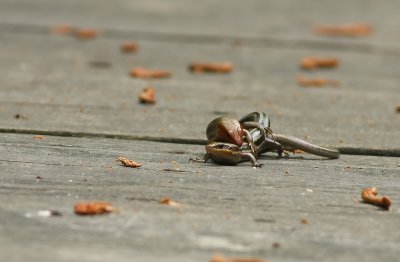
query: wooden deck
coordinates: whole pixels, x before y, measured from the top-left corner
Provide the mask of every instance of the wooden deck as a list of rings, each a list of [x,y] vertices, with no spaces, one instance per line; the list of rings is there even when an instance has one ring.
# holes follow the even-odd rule
[[[5,261],[209,261],[217,253],[230,257],[257,257],[266,261],[398,261],[400,254],[400,175],[400,114],[395,111],[400,101],[399,74],[400,58],[399,1],[267,1],[178,1],[108,1],[0,0],[0,252]],[[206,125],[217,116],[226,115],[238,118],[252,111],[268,111],[274,131],[296,136],[314,143],[338,148],[343,155],[336,161],[299,153],[282,160],[271,154],[261,157],[262,168],[254,170],[248,162],[233,166],[189,163],[189,157],[203,157]],[[338,25],[363,22],[373,25],[373,34],[365,37],[328,37],[315,34],[313,27],[317,25]],[[93,200],[109,201],[120,211],[109,215],[85,217],[74,215],[74,203]],[[193,74],[186,68],[193,61],[228,61],[234,64],[234,72],[225,75]],[[341,66],[332,70],[303,71],[297,66],[300,59],[310,56],[325,56],[339,58]],[[79,40],[74,37],[50,34],[51,28],[63,23],[82,28],[89,27],[99,30],[100,36],[91,40]],[[361,203],[361,189],[372,186],[391,198],[393,203],[390,212]],[[173,75],[170,79],[146,80],[129,77],[129,71],[134,67],[170,70]],[[340,87],[308,88],[299,86],[296,80],[298,76],[319,77],[340,81]],[[157,101],[155,105],[142,105],[137,100],[138,93],[149,84],[156,89]],[[125,168],[114,160],[120,156],[125,156],[143,164],[139,169]],[[140,47],[136,54],[122,54],[119,49],[124,41],[136,41]],[[158,202],[164,196],[183,204],[180,209],[162,205]],[[59,217],[44,217],[37,215],[40,210],[57,210],[63,214]],[[35,139],[35,135],[42,135],[42,140]]]

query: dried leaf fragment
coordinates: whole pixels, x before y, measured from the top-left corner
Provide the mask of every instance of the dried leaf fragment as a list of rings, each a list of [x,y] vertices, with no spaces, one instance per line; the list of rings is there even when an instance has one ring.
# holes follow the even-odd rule
[[[64,35],[72,33],[75,30],[71,25],[67,24],[59,24],[61,25],[57,25],[52,28],[51,31],[52,34],[60,35]]]
[[[381,197],[377,196],[378,192],[376,188],[372,187],[373,188],[367,188],[363,189],[362,194],[361,192],[361,197],[364,202],[367,203],[381,207],[384,209],[389,210],[391,203],[390,197],[386,196]]]
[[[339,63],[338,59],[334,58],[314,57],[309,57],[302,59],[300,62],[300,67],[307,70],[313,70],[319,68],[334,68],[338,66],[340,64]]]
[[[164,198],[161,198],[159,202],[160,202],[160,204],[166,205],[176,208],[181,208],[182,206],[182,204],[170,199],[171,198],[166,197],[162,197]]]
[[[327,86],[327,85],[336,87],[340,85],[339,81],[335,80],[331,80],[323,78],[308,78],[301,76],[297,78],[297,80],[298,84],[305,87],[320,87]]]
[[[229,258],[222,255],[216,254],[218,255],[214,255],[210,261],[211,262],[263,262],[263,260],[258,258]]]
[[[132,77],[145,78],[167,78],[171,77],[171,72],[166,70],[153,70],[142,68],[136,67],[131,70],[130,74]]]
[[[79,29],[75,34],[77,38],[84,39],[92,39],[97,37],[99,33],[98,32],[97,30],[90,28],[82,28],[84,29]]]
[[[327,36],[346,37],[354,37],[367,36],[372,34],[373,30],[372,26],[368,24],[364,23],[353,23],[355,24],[340,25],[334,26],[336,25],[326,26],[315,26],[314,31],[318,34]]]
[[[229,63],[230,62],[218,63],[202,63],[196,62],[189,65],[189,70],[194,73],[228,73],[232,72],[233,68],[233,64]]]
[[[134,161],[124,157],[119,157],[115,160],[118,162],[118,161],[121,162],[124,166],[129,167],[136,168],[141,166],[141,164],[136,162],[134,162]]]
[[[137,43],[133,42],[126,42],[122,44],[120,49],[121,49],[122,52],[127,53],[132,53],[137,51],[139,47]]]
[[[301,223],[304,224],[309,224],[310,222],[308,219],[304,218],[302,220],[301,218]]]
[[[400,103],[399,103],[396,108],[396,112],[399,113],[400,113]]]
[[[41,140],[45,139],[44,136],[40,135],[36,135],[32,138],[34,138],[34,140]]]
[[[75,213],[79,215],[92,215],[103,214],[117,211],[117,209],[107,202],[83,202],[75,204],[74,209]]]
[[[144,88],[139,95],[139,100],[141,103],[148,104],[154,104],[156,101],[155,93],[155,89],[154,88],[149,86],[149,87]]]

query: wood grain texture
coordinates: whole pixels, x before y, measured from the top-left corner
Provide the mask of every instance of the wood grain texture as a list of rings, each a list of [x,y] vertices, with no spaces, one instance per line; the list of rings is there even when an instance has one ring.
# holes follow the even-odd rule
[[[273,48],[235,47],[230,46],[165,43],[150,41],[140,41],[141,51],[133,56],[127,56],[119,52],[120,40],[100,39],[90,42],[82,42],[63,37],[53,36],[2,34],[1,39],[4,46],[0,51],[0,127],[6,132],[13,130],[113,134],[119,134],[140,137],[146,136],[194,140],[205,139],[204,132],[206,124],[217,116],[228,115],[238,118],[252,111],[266,111],[272,120],[272,126],[275,131],[297,136],[301,138],[308,137],[311,142],[338,147],[367,148],[390,150],[399,150],[400,123],[394,108],[400,98],[397,86],[397,71],[398,57],[372,54],[368,55],[331,51],[323,54],[340,58],[343,65],[336,70],[307,73],[300,70],[297,64],[301,58],[315,53],[311,50],[285,50]],[[196,60],[213,61],[232,61],[236,70],[230,75],[193,75],[186,70],[189,63]],[[128,71],[135,66],[172,70],[173,79],[148,81],[129,78]],[[340,88],[309,89],[298,86],[296,79],[297,75],[323,76],[341,81]],[[140,90],[150,84],[156,88],[157,103],[154,107],[139,105],[137,98]],[[104,61],[110,64],[110,68],[93,68],[92,61]],[[21,114],[28,119],[13,119],[14,114]],[[172,55],[171,50],[179,50]]]
[[[0,134],[0,165],[1,169],[0,210],[0,250],[7,261],[47,260],[56,256],[61,261],[98,261],[111,260],[126,261],[133,258],[139,261],[208,261],[215,252],[236,256],[255,256],[275,261],[350,261],[359,260],[372,261],[383,258],[387,261],[395,261],[398,257],[400,236],[395,228],[399,221],[399,162],[397,158],[343,156],[338,160],[325,160],[306,155],[291,157],[287,160],[279,159],[272,155],[264,157],[260,160],[266,166],[255,170],[246,162],[234,167],[187,162],[190,157],[201,157],[204,151],[202,146],[89,138],[65,138],[46,136],[44,140],[37,141],[30,135]],[[73,214],[74,202],[100,200],[111,202],[120,209],[119,213],[104,216],[82,217]],[[361,188],[376,185],[382,194],[390,195],[394,203],[391,212],[381,211],[376,207],[360,203]],[[134,169],[125,167],[114,161],[117,156],[125,156],[143,164],[142,168]],[[180,211],[157,203],[164,196],[184,204]],[[37,211],[50,209],[62,212],[62,217],[37,217]],[[280,249],[271,247],[276,242],[281,243]],[[304,218],[310,222],[307,226],[300,222]]]
[[[265,39],[267,44],[278,46],[292,41],[293,44],[306,45],[315,42],[344,47],[348,44],[356,44],[363,43],[373,47],[398,49],[399,43],[398,14],[399,2],[395,0],[386,1],[382,3],[370,0],[362,1],[335,1],[325,0],[316,2],[311,0],[302,1],[288,0],[278,2],[271,0],[231,1],[227,0],[219,1],[185,1],[179,0],[169,1],[157,0],[149,2],[140,1],[122,0],[110,2],[105,0],[95,1],[91,0],[83,1],[59,1],[38,0],[34,2],[27,0],[3,0],[0,4],[0,23],[32,25],[53,25],[63,23],[70,23],[77,26],[131,30],[138,33],[155,33],[169,35],[173,35],[177,38],[186,38],[190,36],[203,36],[203,40],[207,38],[230,36]],[[312,29],[315,25],[356,23],[359,22],[371,23],[375,32],[372,36],[363,38],[334,38],[315,35]]]
[[[205,126],[220,114],[238,118],[252,111],[267,111],[275,131],[296,136],[318,144],[339,147],[352,154],[400,155],[400,123],[395,108],[400,100],[398,67],[400,59],[398,1],[295,1],[229,1],[189,1],[75,0],[0,0],[0,255],[6,261],[208,261],[216,253],[238,257],[258,257],[270,261],[398,261],[400,254],[400,235],[396,227],[400,223],[399,158],[343,155],[336,161],[304,154],[291,155],[288,159],[278,159],[273,153],[260,158],[263,168],[253,169],[248,162],[233,167],[189,162],[189,157],[203,157],[205,138]],[[375,34],[361,38],[336,38],[317,36],[311,29],[316,24],[336,25],[365,21],[373,26]],[[72,213],[75,202],[96,200],[112,202],[121,212],[103,216],[83,217]],[[96,39],[82,41],[73,37],[50,35],[50,28],[61,23],[98,29],[100,34]],[[186,67],[193,62],[225,62],[234,63],[234,72],[226,75],[191,74]],[[299,59],[311,56],[337,57],[341,64],[337,69],[305,72],[298,68]],[[391,197],[393,204],[390,212],[360,202],[360,193],[364,187],[378,187],[379,193]],[[172,70],[172,79],[148,81],[129,77],[128,73],[133,67]],[[340,87],[315,89],[299,87],[295,79],[300,75],[340,80]],[[155,87],[157,99],[155,106],[139,105],[137,95],[148,84]],[[139,45],[138,53],[126,55],[119,51],[124,41],[136,41]],[[142,164],[139,169],[127,168],[114,160],[122,155]],[[182,210],[158,203],[163,196],[183,204]],[[62,212],[61,217],[44,217],[37,215],[42,209]],[[42,134],[42,140],[36,140],[34,134]]]

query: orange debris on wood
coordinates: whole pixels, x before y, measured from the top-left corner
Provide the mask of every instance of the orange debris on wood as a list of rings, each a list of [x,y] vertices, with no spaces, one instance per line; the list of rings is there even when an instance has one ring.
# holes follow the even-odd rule
[[[164,197],[160,199],[160,204],[166,205],[176,208],[181,208],[182,206],[182,204],[172,200],[171,199],[167,197]]]
[[[353,24],[341,25],[333,26],[335,25],[329,26],[316,26],[314,29],[317,34],[328,36],[354,37],[357,37],[371,35],[373,31],[372,26],[368,24],[362,23],[357,23]]]
[[[44,136],[39,135],[35,135],[33,138],[36,140],[41,140],[45,139]]]
[[[126,42],[121,45],[121,51],[127,53],[132,53],[137,51],[139,47],[137,43],[131,42]]]
[[[171,77],[171,73],[170,71],[162,70],[151,70],[137,67],[131,70],[130,74],[132,77],[145,78],[167,78]]]
[[[83,202],[75,204],[74,209],[75,213],[79,215],[92,215],[103,214],[117,211],[117,209],[107,202]]]
[[[301,76],[300,75],[297,79],[298,84],[305,87],[321,87],[329,85],[332,86],[339,86],[340,82],[336,80],[331,80],[323,78],[308,78]]]
[[[304,69],[311,70],[319,68],[334,68],[338,66],[340,64],[339,63],[338,59],[334,58],[313,57],[312,57],[308,57],[303,59],[300,61],[300,67]]]
[[[67,24],[60,24],[55,26],[51,29],[51,33],[54,34],[60,35],[64,35],[72,33],[75,29],[71,26]]]
[[[154,104],[156,101],[155,93],[155,89],[154,88],[149,86],[149,87],[144,88],[139,95],[139,100],[141,103]]]
[[[193,63],[189,65],[189,70],[193,72],[194,73],[203,73],[205,72],[210,73],[230,73],[233,69],[233,64],[226,62],[222,63]]]
[[[90,28],[82,28],[84,29],[79,29],[75,34],[77,38],[84,39],[92,39],[97,37],[99,33],[97,30]]]
[[[378,192],[376,188],[372,187],[373,188],[367,188],[363,189],[362,194],[361,192],[361,197],[364,202],[367,203],[381,207],[387,210],[389,210],[391,203],[391,201],[389,197],[385,196],[381,197],[377,196]]]
[[[301,220],[302,225],[303,224],[309,224],[310,223],[308,219],[304,218]]]
[[[124,166],[128,167],[137,168],[135,167],[139,167],[142,165],[129,159],[124,157],[119,157],[115,160],[118,162],[118,161],[122,163]]]
[[[231,257],[229,258],[222,255],[216,254],[218,255],[214,255],[210,261],[211,262],[263,262],[263,260],[258,258],[233,258]]]

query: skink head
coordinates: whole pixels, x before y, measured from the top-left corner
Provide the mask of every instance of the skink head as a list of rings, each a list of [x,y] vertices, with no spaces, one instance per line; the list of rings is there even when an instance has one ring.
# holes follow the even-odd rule
[[[207,152],[210,156],[213,161],[218,163],[225,164],[235,164],[241,161],[241,155],[242,151],[241,147],[238,146],[233,144],[220,142],[213,142],[206,145],[206,150]]]
[[[210,142],[225,142],[230,143],[236,145],[240,147],[243,143],[243,139],[244,133],[239,122],[236,119],[224,117],[220,117],[213,120],[208,126],[206,131],[207,137]]]

